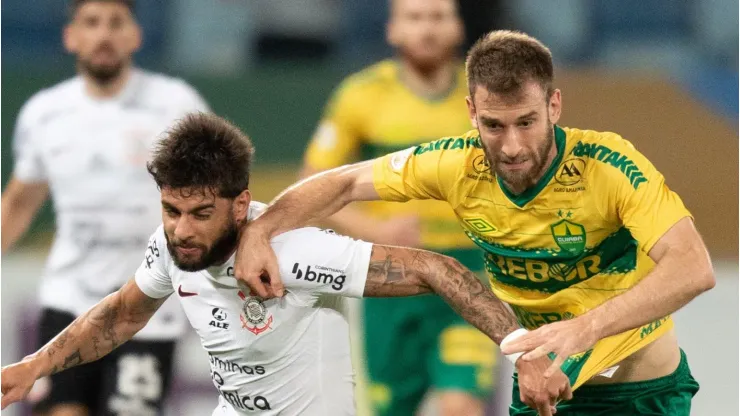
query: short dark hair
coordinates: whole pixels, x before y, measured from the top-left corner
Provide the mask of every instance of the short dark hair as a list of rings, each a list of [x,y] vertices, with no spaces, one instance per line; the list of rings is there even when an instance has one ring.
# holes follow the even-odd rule
[[[531,81],[539,82],[549,99],[553,91],[553,69],[552,56],[550,50],[538,40],[522,32],[503,30],[498,30],[489,33],[478,40],[469,50],[466,61],[466,71],[469,90],[472,97],[477,86],[482,84],[489,92],[499,95],[509,96],[513,99],[518,99],[524,84]]]
[[[71,0],[68,9],[68,15],[70,19],[74,18],[76,13],[79,9],[79,8],[88,3],[96,2],[100,2],[117,3],[122,4],[129,8],[130,12],[134,15],[135,7],[135,0]]]
[[[189,114],[174,124],[165,134],[161,141],[156,145],[151,162],[147,163],[147,169],[160,189],[166,188],[183,190],[189,188],[191,192],[213,192],[216,196],[233,199],[248,188],[250,167],[254,149],[250,140],[241,130],[225,119],[213,114],[199,112]]]

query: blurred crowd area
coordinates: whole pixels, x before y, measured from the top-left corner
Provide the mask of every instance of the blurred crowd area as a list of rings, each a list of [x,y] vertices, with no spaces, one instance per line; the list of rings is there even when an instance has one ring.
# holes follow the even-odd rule
[[[737,144],[722,138],[736,138],[738,107],[738,4],[732,0],[690,1],[664,0],[647,1],[633,0],[598,2],[579,0],[546,1],[536,0],[460,0],[460,8],[466,25],[467,47],[489,29],[521,29],[539,38],[551,48],[558,67],[555,83],[564,90],[567,105],[563,122],[585,128],[615,130],[639,145],[671,179],[672,159],[662,165],[660,147],[675,134],[689,136],[693,128],[701,136],[710,135],[707,146],[722,155],[737,154]],[[230,119],[249,134],[256,146],[256,196],[265,201],[294,180],[303,152],[331,92],[343,77],[393,53],[385,40],[388,0],[160,0],[136,2],[136,15],[144,30],[143,48],[135,55],[138,66],[182,77],[195,86],[217,113]],[[32,94],[74,74],[74,59],[64,53],[60,36],[68,13],[58,0],[36,0],[33,7],[20,0],[4,0],[2,18],[2,174],[4,186],[12,169],[12,130],[19,108]],[[685,127],[674,123],[672,111],[696,112],[688,103],[697,103],[709,118]],[[47,236],[43,231],[52,229],[51,207],[46,207],[24,241]],[[679,183],[678,192],[708,188],[714,179],[700,172]],[[721,191],[737,195],[737,162],[718,173],[725,176]],[[731,254],[737,253],[737,238],[723,233],[717,245]],[[732,205],[715,226],[737,225],[737,205]],[[685,156],[704,148],[693,139],[685,138]],[[652,112],[665,112],[663,124],[653,121],[654,113],[644,120],[636,120],[632,110],[640,116]],[[625,101],[632,102],[638,96],[650,99],[636,108],[624,108]],[[673,92],[661,91],[656,79],[670,83]],[[268,166],[269,174],[260,175],[259,169]],[[695,201],[707,200],[700,191]],[[592,99],[600,100],[600,107],[593,107]],[[715,191],[708,197],[725,198]]]
[[[256,167],[268,165],[285,173],[278,178],[269,174],[255,186],[265,185],[265,191],[256,195],[267,200],[296,177],[288,173],[298,164],[332,88],[345,76],[393,53],[385,40],[388,0],[160,0],[136,2],[136,15],[144,30],[144,45],[135,57],[139,67],[183,77],[196,87],[217,113],[230,119],[250,135],[257,148]],[[737,126],[738,6],[734,0],[689,1],[667,0],[644,1],[636,0],[597,2],[582,0],[543,1],[539,0],[460,0],[460,7],[466,26],[466,48],[482,34],[493,29],[519,29],[536,36],[551,48],[558,67],[556,83],[576,86],[565,90],[566,107],[565,122],[570,122],[580,95],[589,98],[588,91],[581,88],[580,73],[597,71],[597,79],[586,79],[601,88],[608,84],[623,91],[615,72],[627,80],[635,78],[634,89],[640,90],[639,79],[658,77],[678,86],[734,132]],[[64,53],[60,37],[68,13],[58,0],[36,0],[32,8],[23,0],[4,0],[2,18],[2,174],[4,186],[12,168],[12,128],[21,105],[35,92],[74,74],[74,59]],[[579,125],[585,128],[602,128],[628,134],[621,125],[606,117],[602,125]],[[46,208],[33,230],[50,229],[51,221],[50,208]],[[631,135],[630,139],[640,144],[641,138]],[[736,243],[731,243],[730,252],[737,252]],[[594,120],[591,114],[583,113],[583,117]],[[38,235],[31,231],[26,240]]]
[[[146,33],[146,41],[138,57],[140,63],[152,68],[204,75],[245,75],[256,66],[282,61],[307,60],[313,65],[325,64],[348,71],[388,55],[390,51],[385,41],[384,31],[388,10],[388,1],[340,0],[163,0],[137,2],[137,15]],[[585,0],[566,0],[555,2],[536,0],[460,0],[461,10],[467,24],[468,46],[481,34],[493,28],[517,28],[545,40],[560,65],[602,65],[611,67],[684,71],[695,65],[720,70],[736,71],[738,59],[737,34],[737,2],[730,0],[689,1],[669,0],[642,1],[636,0],[596,2]],[[59,40],[60,30],[65,21],[65,11],[57,0],[36,0],[32,8],[23,0],[4,0],[3,5],[3,50],[6,66],[40,68],[58,65],[62,60],[62,50]]]

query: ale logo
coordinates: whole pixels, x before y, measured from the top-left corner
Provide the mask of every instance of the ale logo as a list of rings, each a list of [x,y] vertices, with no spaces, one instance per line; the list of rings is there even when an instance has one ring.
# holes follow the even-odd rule
[[[496,231],[496,228],[485,220],[481,218],[469,218],[464,220],[472,229],[479,233],[485,233],[489,232]]]
[[[575,254],[579,254],[585,249],[586,241],[586,236],[585,229],[583,226],[564,219],[550,226],[555,243],[563,250]]]
[[[581,159],[569,159],[562,164],[555,176],[555,180],[559,183],[565,186],[571,186],[575,185],[581,181],[583,173],[585,169],[585,162]]]

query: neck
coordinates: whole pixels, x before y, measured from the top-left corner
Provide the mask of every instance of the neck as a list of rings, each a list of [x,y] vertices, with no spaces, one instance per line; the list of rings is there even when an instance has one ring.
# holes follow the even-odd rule
[[[93,77],[83,71],[82,76],[84,80],[86,92],[91,96],[95,98],[100,98],[102,99],[114,97],[122,91],[130,77],[131,73],[131,66],[127,66],[123,68],[118,76],[106,83],[101,83]]]
[[[453,60],[449,60],[435,67],[423,67],[415,65],[407,59],[402,59],[400,67],[400,77],[403,83],[416,94],[425,97],[433,97],[441,95],[449,91],[456,81],[456,64]]]

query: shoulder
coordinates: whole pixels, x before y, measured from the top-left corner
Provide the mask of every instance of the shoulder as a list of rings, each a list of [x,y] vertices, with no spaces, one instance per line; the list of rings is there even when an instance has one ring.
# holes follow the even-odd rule
[[[183,79],[163,74],[141,70],[136,70],[142,81],[143,88],[141,88],[147,101],[154,102],[165,102],[175,104],[191,103],[195,101],[202,101],[202,97],[196,89]]]
[[[446,169],[463,166],[467,163],[480,158],[481,163],[485,163],[485,159],[480,137],[478,130],[471,130],[461,135],[445,137],[416,146],[413,151],[411,156],[420,160],[427,159],[433,159],[442,164],[440,168]]]
[[[337,233],[330,229],[322,229],[314,227],[305,227],[286,232],[275,237],[270,242],[278,259],[278,263],[282,265],[291,265],[297,261],[304,261],[325,262],[349,253],[355,244],[370,244]]]
[[[647,158],[638,151],[632,143],[616,133],[574,129],[570,128],[563,128],[567,137],[567,154],[573,157],[581,159],[586,166],[586,171],[594,175],[614,181],[628,181],[633,188],[637,189],[641,183],[647,181],[646,176],[648,172],[654,170]]]
[[[30,97],[21,108],[18,117],[18,123],[27,126],[42,123],[56,115],[66,111],[69,105],[70,101],[80,95],[83,87],[79,77],[75,77],[66,80],[55,85],[41,90]]]
[[[376,63],[350,75],[343,79],[336,90],[336,94],[347,97],[350,96],[364,95],[383,92],[389,86],[397,82],[397,67],[394,61],[389,60]]]

